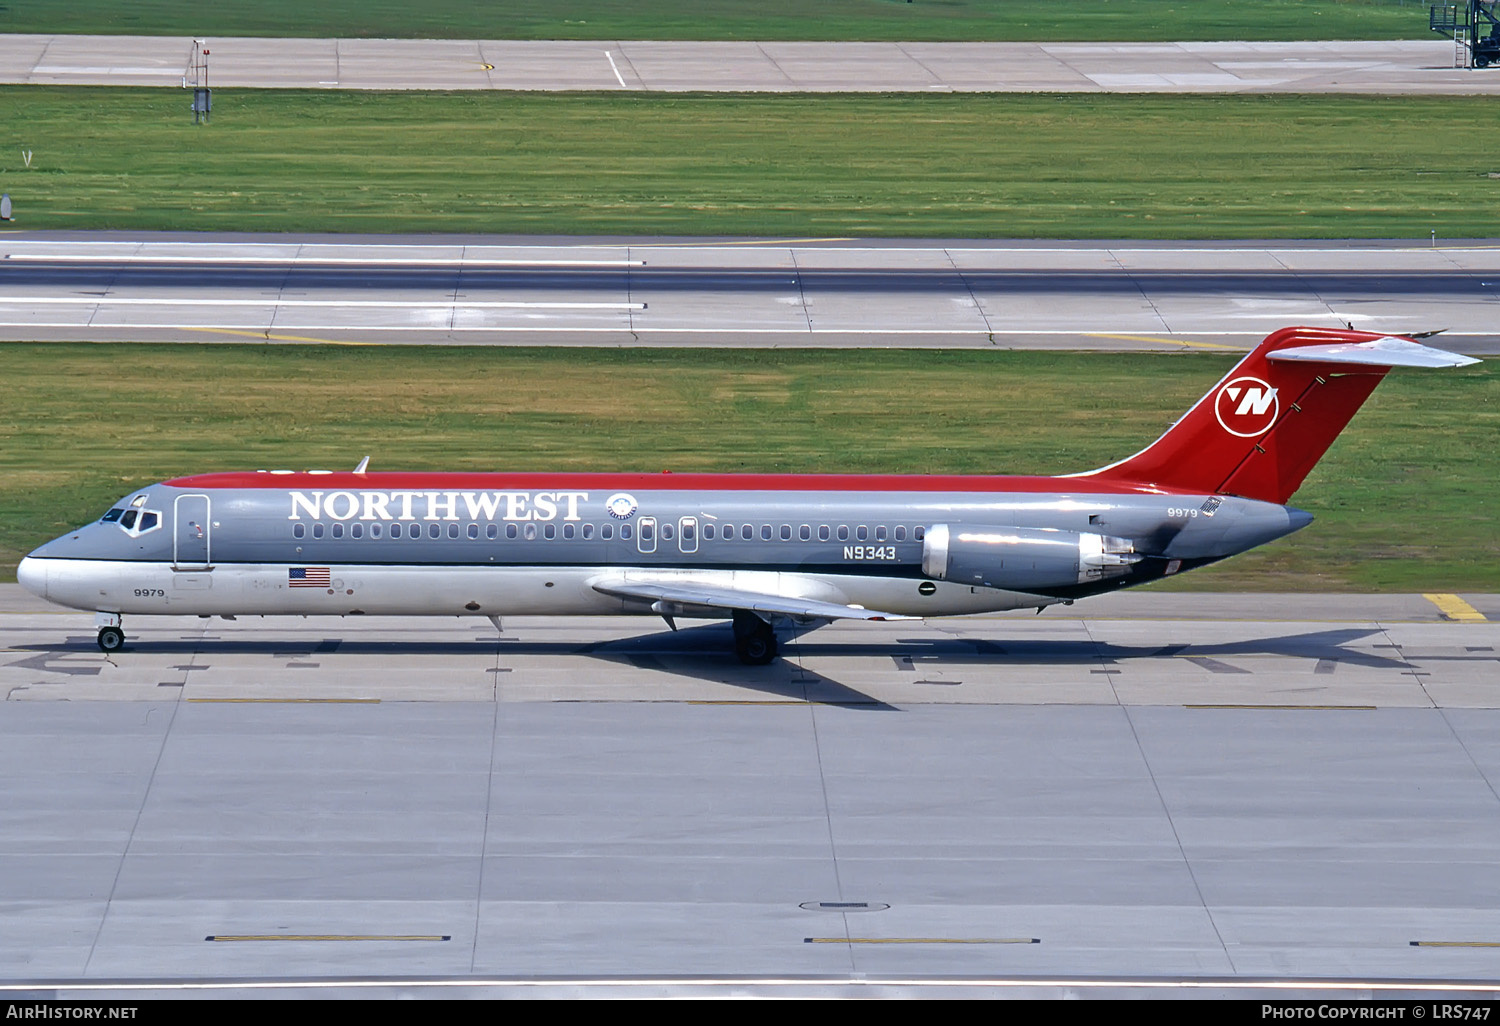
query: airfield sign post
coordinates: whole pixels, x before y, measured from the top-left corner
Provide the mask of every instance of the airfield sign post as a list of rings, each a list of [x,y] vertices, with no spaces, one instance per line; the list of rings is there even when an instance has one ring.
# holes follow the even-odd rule
[[[208,77],[208,59],[210,52],[202,40],[195,39],[191,69],[193,82],[193,98],[191,108],[194,114],[195,124],[200,124],[209,120],[211,112],[211,94]]]

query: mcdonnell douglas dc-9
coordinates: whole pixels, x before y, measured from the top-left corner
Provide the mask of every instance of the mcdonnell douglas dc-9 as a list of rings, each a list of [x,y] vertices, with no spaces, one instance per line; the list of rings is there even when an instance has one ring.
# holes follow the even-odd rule
[[[20,562],[17,579],[32,592],[58,604],[96,612],[99,646],[107,652],[122,648],[126,614],[479,616],[552,615],[642,614],[731,620],[738,658],[755,666],[777,657],[777,632],[839,619],[886,620],[1044,607],[1176,575],[1298,531],[1313,517],[1284,504],[1391,367],[1455,367],[1478,362],[1401,337],[1294,327],[1270,335],[1156,441],[1134,456],[1093,471],[1059,476],[734,475],[704,474],[375,473],[275,470],[182,477],[142,488],[122,498],[97,521],[39,547]]]

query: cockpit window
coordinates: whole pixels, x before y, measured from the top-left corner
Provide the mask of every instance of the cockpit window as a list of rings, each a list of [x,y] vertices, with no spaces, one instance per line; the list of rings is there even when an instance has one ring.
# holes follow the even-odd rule
[[[133,537],[158,529],[162,524],[162,514],[158,511],[133,508],[125,509],[115,508],[106,513],[101,521],[117,523],[125,532]]]

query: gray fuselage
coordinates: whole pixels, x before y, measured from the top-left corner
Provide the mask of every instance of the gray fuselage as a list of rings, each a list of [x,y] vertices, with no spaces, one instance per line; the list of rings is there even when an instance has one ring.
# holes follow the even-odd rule
[[[125,497],[102,519],[39,547],[24,560],[18,575],[27,587],[62,605],[110,613],[496,615],[531,613],[662,613],[662,603],[612,590],[613,582],[692,582],[726,591],[790,596],[907,616],[931,616],[1041,606],[1149,581],[1235,554],[1298,529],[1312,518],[1287,506],[1223,496],[1168,494],[1147,489],[1069,490],[1067,478],[736,477],[719,475],[542,475],[258,473],[187,478],[151,486]],[[727,616],[731,599],[707,604],[667,603],[676,615]]]

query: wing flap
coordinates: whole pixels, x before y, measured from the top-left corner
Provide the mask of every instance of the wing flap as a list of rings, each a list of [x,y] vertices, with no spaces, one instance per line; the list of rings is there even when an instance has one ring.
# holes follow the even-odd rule
[[[723,609],[729,611],[740,609],[763,613],[831,620],[840,619],[855,619],[871,621],[910,619],[906,616],[866,609],[858,606],[826,601],[745,590],[731,587],[693,582],[636,581],[614,578],[592,582],[593,589],[603,594],[621,598]]]

